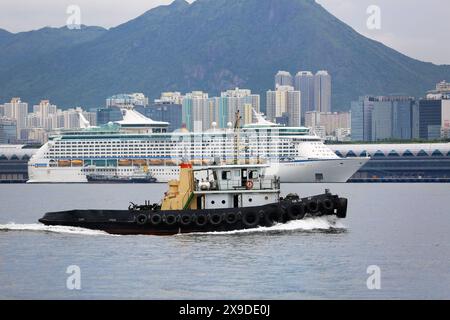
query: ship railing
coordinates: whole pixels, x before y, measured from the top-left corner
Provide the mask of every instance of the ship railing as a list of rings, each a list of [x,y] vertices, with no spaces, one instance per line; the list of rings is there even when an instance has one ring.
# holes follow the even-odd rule
[[[206,189],[202,189],[200,185],[196,182],[195,189],[197,191],[227,191],[250,190],[277,190],[280,188],[280,184],[279,179],[275,177],[271,177],[270,179],[266,178],[260,179],[251,179],[246,181],[252,181],[253,185],[249,190],[247,185],[240,180],[222,180],[216,183],[210,183],[210,187]]]

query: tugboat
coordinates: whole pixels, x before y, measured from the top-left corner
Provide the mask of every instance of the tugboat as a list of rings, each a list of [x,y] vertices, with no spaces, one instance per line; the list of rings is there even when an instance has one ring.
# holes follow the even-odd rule
[[[130,204],[127,210],[77,210],[49,213],[39,220],[42,224],[69,226],[100,230],[113,234],[128,235],[173,235],[183,233],[229,231],[267,227],[309,217],[326,216],[332,215],[345,219],[347,212],[347,199],[331,194],[327,189],[324,194],[302,198],[296,194],[289,194],[285,198],[280,197],[280,181],[278,177],[264,174],[268,165],[237,164],[233,165],[214,165],[194,170],[191,163],[183,162],[180,167],[180,180],[169,181],[169,188],[160,204],[152,204],[146,200],[144,205]]]

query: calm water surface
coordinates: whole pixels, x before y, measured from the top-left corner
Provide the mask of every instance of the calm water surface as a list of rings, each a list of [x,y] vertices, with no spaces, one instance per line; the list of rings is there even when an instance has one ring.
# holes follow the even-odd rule
[[[140,203],[147,199],[157,203],[167,186],[163,184],[149,185],[0,185],[0,298],[114,299],[251,299],[422,298],[450,299],[450,184],[406,184],[394,185],[372,184],[343,184],[329,185],[333,192],[349,198],[349,218],[341,221],[308,220],[256,231],[220,234],[184,235],[169,237],[141,236],[112,236],[97,232],[75,230],[68,228],[46,228],[36,223],[45,212],[54,210],[100,208],[121,209],[127,207],[129,201]],[[322,192],[327,185],[285,184],[282,193],[297,192],[302,195],[310,195]],[[81,290],[67,290],[67,268],[72,264],[81,268]],[[368,277],[367,268],[372,265],[380,266],[381,274],[381,290],[368,290],[366,283]]]

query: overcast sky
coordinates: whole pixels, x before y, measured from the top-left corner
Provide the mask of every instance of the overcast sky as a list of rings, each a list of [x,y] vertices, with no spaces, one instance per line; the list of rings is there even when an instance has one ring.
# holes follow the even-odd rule
[[[450,43],[449,39],[450,21],[448,14],[450,10],[450,0],[316,0],[329,11],[364,35],[380,41],[393,48],[414,58],[439,64],[450,64]],[[61,26],[66,24],[67,17],[66,10],[69,5],[78,5],[81,9],[81,23],[88,25],[98,25],[106,27],[112,27],[127,21],[158,5],[169,4],[173,0],[8,0],[0,0],[0,28],[14,32],[27,31],[47,26]],[[367,26],[367,20],[369,16],[366,12],[369,5],[376,5],[380,8],[381,18],[381,29],[371,30]]]

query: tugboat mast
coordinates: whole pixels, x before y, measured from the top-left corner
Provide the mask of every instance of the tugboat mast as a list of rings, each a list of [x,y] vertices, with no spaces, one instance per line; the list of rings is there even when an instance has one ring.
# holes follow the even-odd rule
[[[235,114],[235,122],[234,126],[235,136],[235,153],[234,162],[237,166],[238,163],[239,153],[240,131],[240,126],[241,128],[240,122],[242,118],[240,114],[240,110],[236,110],[238,111]]]

